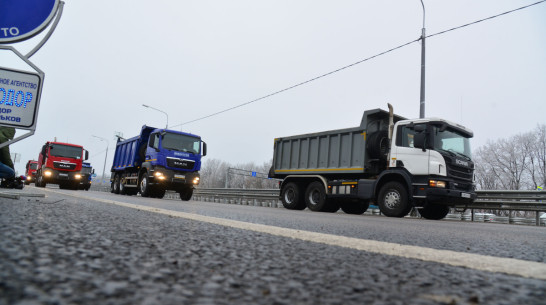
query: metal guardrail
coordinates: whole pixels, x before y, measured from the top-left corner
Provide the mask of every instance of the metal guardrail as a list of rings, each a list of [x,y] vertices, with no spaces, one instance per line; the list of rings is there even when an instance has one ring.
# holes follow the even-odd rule
[[[457,214],[448,214],[447,219],[455,219],[475,221],[508,223],[519,224],[525,224],[546,225],[546,219],[540,219],[540,212],[546,212],[546,191],[515,191],[489,190],[487,191],[476,191],[478,196],[476,201],[471,205],[466,206],[460,205],[455,208],[470,210],[470,214],[455,213]],[[279,199],[279,189],[246,189],[224,188],[195,188],[193,196],[193,200],[223,203],[245,205],[273,207],[283,207]],[[508,216],[495,216],[492,218],[488,213],[478,213],[474,210],[505,210],[510,211]],[[519,217],[513,217],[512,213],[517,211],[528,211],[535,212],[535,219]],[[179,199],[177,193],[168,191],[165,195],[165,198],[172,199]],[[111,191],[109,187],[97,187],[92,189],[103,191]],[[372,213],[378,214],[377,210]]]

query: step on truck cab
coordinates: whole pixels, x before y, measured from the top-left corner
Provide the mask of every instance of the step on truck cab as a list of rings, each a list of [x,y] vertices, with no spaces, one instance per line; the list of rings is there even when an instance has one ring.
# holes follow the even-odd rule
[[[372,202],[377,204],[384,215],[392,217],[405,217],[414,206],[425,219],[443,219],[448,213],[450,207],[472,203],[476,197],[474,182],[474,164],[471,157],[470,140],[473,136],[472,131],[465,127],[443,119],[433,118],[409,120],[393,114],[391,104],[388,111],[377,109],[365,111],[359,127],[279,138],[274,140],[273,164],[269,174],[270,178],[280,178],[280,198],[285,208],[299,210],[307,208],[314,211],[334,212],[340,209],[349,214],[363,214]]]
[[[83,161],[88,159],[89,152],[81,146],[75,144],[56,142],[46,142],[43,146],[38,158],[38,168],[37,168],[35,184],[38,187],[45,187],[47,183],[54,184],[58,184],[60,189],[78,189],[82,177],[80,172],[82,168]]]
[[[25,168],[25,173],[26,179],[24,183],[28,185],[33,182],[35,181],[36,173],[36,171],[38,167],[38,161],[30,160],[29,160],[26,165]]]
[[[206,155],[207,146],[199,136],[174,130],[160,129],[144,125],[139,135],[129,139],[118,138],[113,164],[111,170],[111,192],[117,194],[136,195],[139,191],[142,197],[162,198],[167,190],[172,190],[178,192],[182,200],[187,201],[192,197],[194,186],[198,184],[200,179],[199,172],[201,165],[201,158]]]

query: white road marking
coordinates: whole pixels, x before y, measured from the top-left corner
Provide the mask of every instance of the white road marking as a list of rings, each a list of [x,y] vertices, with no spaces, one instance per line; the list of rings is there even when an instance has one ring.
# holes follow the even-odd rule
[[[208,223],[289,238],[358,250],[380,254],[432,262],[490,272],[501,273],[535,279],[546,280],[546,263],[535,262],[509,258],[496,257],[484,255],[458,252],[449,250],[441,250],[423,247],[348,237],[279,227],[245,222],[201,215],[190,213],[174,211],[105,199],[94,198],[75,193],[71,194],[47,189],[47,191],[79,198],[92,200],[124,207]]]

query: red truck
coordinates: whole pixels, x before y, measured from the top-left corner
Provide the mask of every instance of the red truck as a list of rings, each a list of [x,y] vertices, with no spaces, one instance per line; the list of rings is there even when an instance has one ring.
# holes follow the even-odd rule
[[[25,174],[26,177],[25,184],[28,184],[27,185],[34,181],[35,181],[37,166],[38,168],[38,162],[33,160],[29,160],[26,165],[26,169]]]
[[[83,161],[88,159],[89,153],[82,146],[73,144],[57,142],[47,142],[43,146],[39,156],[35,184],[38,187],[45,187],[47,183],[54,184],[58,184],[60,189],[78,189],[82,175],[81,173]]]

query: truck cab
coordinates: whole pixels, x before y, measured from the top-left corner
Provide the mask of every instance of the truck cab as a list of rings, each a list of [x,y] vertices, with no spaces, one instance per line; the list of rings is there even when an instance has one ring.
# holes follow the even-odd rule
[[[30,160],[29,160],[26,165],[25,168],[25,173],[26,179],[24,183],[28,185],[28,184],[35,181],[36,173],[36,171],[38,167],[38,161]]]
[[[47,183],[58,184],[61,189],[65,188],[78,189],[82,176],[80,172],[82,168],[83,161],[88,159],[88,152],[82,146],[68,143],[54,142],[48,142],[42,146],[38,161],[38,168],[37,168],[35,184],[38,187],[45,187]]]

